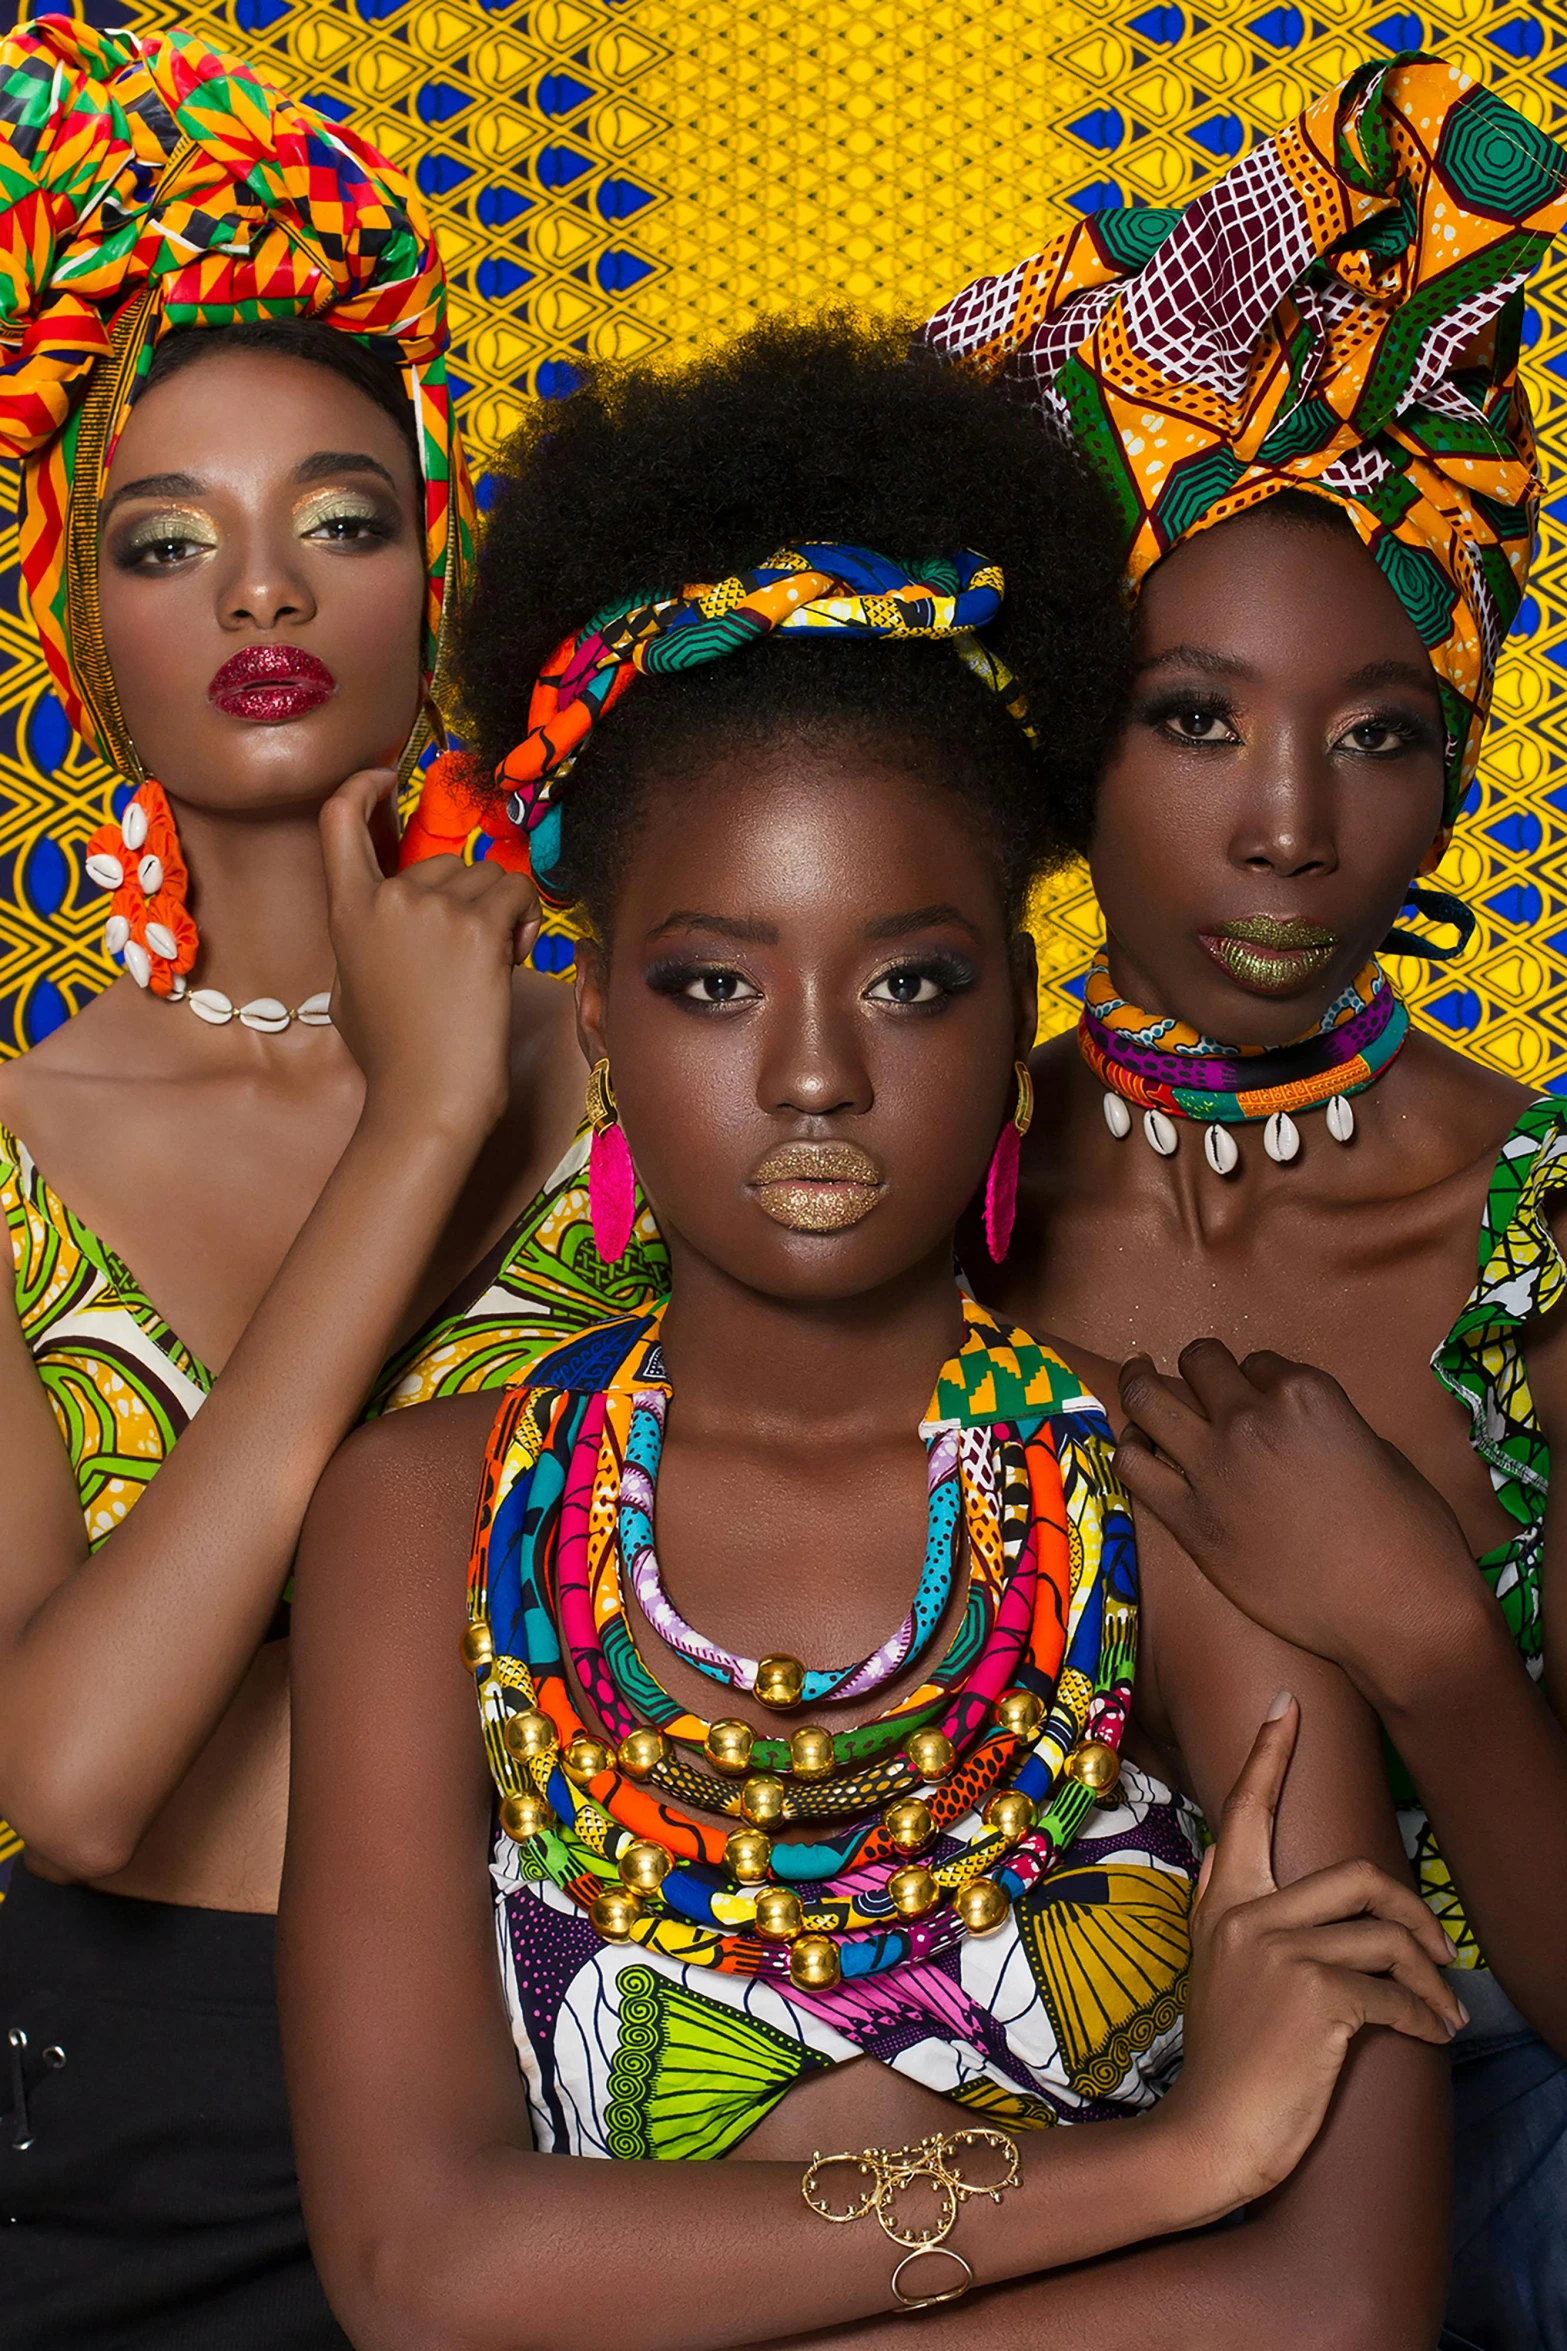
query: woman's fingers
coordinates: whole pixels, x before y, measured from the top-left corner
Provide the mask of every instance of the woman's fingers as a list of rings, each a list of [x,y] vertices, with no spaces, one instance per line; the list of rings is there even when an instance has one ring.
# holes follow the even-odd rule
[[[1332,1922],[1374,1916],[1395,1923],[1413,1936],[1437,1967],[1452,1964],[1453,1947],[1417,1891],[1367,1860],[1352,1860],[1334,1865],[1292,1882],[1274,1896],[1272,1921],[1284,1930],[1307,1929]]]
[[[1455,2032],[1465,2020],[1461,2002],[1413,1932],[1379,1915],[1345,1920],[1292,1934],[1288,1939],[1303,1959],[1366,1976],[1389,1976],[1422,2000],[1448,2031]]]
[[[1152,1512],[1179,1541],[1192,1500],[1191,1490],[1182,1472],[1156,1454],[1152,1441],[1135,1423],[1126,1424],[1113,1455],[1113,1470],[1132,1498]]]
[[[366,905],[384,878],[372,831],[372,812],[395,791],[396,779],[393,769],[364,769],[349,777],[322,807],[319,820],[331,918],[336,924],[354,908]]]
[[[1228,1413],[1255,1401],[1254,1386],[1227,1346],[1215,1337],[1201,1337],[1188,1344],[1176,1359],[1181,1377],[1209,1421],[1216,1424]]]
[[[1204,1906],[1211,1912],[1227,1910],[1273,1892],[1272,1843],[1276,1811],[1299,1729],[1299,1704],[1290,1692],[1278,1693],[1225,1804]]]
[[[1404,2035],[1445,2046],[1452,2039],[1446,2020],[1404,1984],[1388,1977],[1365,1976],[1352,1979],[1364,2024],[1383,2026]]]
[[[1191,1403],[1180,1384],[1160,1374],[1149,1356],[1135,1353],[1121,1365],[1118,1381],[1121,1402],[1127,1417],[1176,1463],[1183,1465],[1191,1450],[1210,1425],[1204,1413]]]

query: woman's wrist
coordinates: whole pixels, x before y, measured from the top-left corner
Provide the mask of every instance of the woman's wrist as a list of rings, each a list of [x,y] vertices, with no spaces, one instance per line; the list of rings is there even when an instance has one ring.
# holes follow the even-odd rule
[[[1388,1609],[1376,1627],[1337,1661],[1396,1743],[1399,1726],[1429,1718],[1432,1708],[1445,1708],[1456,1693],[1472,1693],[1476,1675],[1498,1670],[1510,1676],[1520,1670],[1518,1656],[1492,1592],[1466,1556],[1459,1571],[1416,1587],[1407,1606]]]
[[[472,1161],[506,1109],[506,1095],[481,1097],[471,1089],[460,1091],[431,1080],[427,1074],[417,1078],[377,1074],[368,1080],[355,1138],[401,1151],[422,1146],[442,1155],[456,1151]]]

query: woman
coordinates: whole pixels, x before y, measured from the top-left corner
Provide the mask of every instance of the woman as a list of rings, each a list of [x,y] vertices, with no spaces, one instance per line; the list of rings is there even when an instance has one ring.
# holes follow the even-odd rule
[[[1128,1363],[1122,1400],[1188,1483],[1142,1452],[1127,1459],[1126,1480],[1239,1606],[1344,1668],[1387,1728],[1405,1837],[1429,1901],[1460,1948],[1473,2024],[1455,2050],[1459,2161],[1453,2339],[1491,2347],[1567,2343],[1561,2212],[1567,2174],[1567,1755],[1545,1567],[1550,1433],[1567,1405],[1557,1305],[1564,1273],[1551,1226],[1567,1153],[1561,1110],[1412,1030],[1376,953],[1421,942],[1390,927],[1412,883],[1440,858],[1475,772],[1496,656],[1526,582],[1539,491],[1517,359],[1522,280],[1567,215],[1567,156],[1495,97],[1433,60],[1365,68],[1180,215],[1106,214],[948,306],[926,334],[1030,387],[1119,487],[1139,633],[1132,719],[1078,828],[1107,923],[1079,1030],[1034,1057],[1043,1110],[1023,1154],[1018,1240],[1003,1266],[965,1258],[987,1300]],[[1361,1424],[1345,1399],[1433,1485],[1414,1550],[1389,1536],[1388,1508],[1410,1506],[1408,1470]],[[1263,1548],[1238,1533],[1248,1505],[1275,1530]],[[1194,1396],[1173,1399],[1153,1371],[1180,1366]],[[1286,1368],[1259,1347],[1326,1368],[1326,1382]],[[1463,909],[1413,893],[1444,921]]]
[[[447,606],[459,587],[467,498],[442,372],[444,286],[428,223],[402,177],[357,141],[191,41],[102,34],[52,18],[3,44],[9,323],[0,423],[29,461],[22,542],[33,617],[70,711],[127,780],[117,822],[91,846],[126,976],[0,1079],[0,1175],[16,1273],[0,1309],[0,1803],[28,1847],[0,1916],[0,2023],[6,2034],[7,2344],[339,2342],[308,2263],[289,2152],[270,1978],[286,1801],[286,1580],[314,1479],[358,1414],[514,1375],[555,1332],[647,1295],[644,1260],[632,1252],[602,1292],[568,1152],[581,1109],[563,992],[515,968],[538,924],[525,878],[437,859],[384,883],[369,833],[435,679]]]
[[[463,2347],[888,2342],[888,2315],[984,2289],[987,2340],[1222,2343],[1429,2343],[1439,2306],[1446,2144],[1439,2051],[1461,2012],[1425,1960],[1448,1950],[1405,1882],[1368,1714],[1339,1674],[1250,1626],[1164,1543],[1145,1560],[1139,1658],[1136,1565],[1103,1417],[1076,1368],[959,1295],[953,1226],[978,1186],[998,1241],[1008,1222],[1035,1001],[1021,903],[1051,839],[1041,774],[1090,775],[1117,703],[1121,642],[1112,527],[1071,457],[972,373],[908,361],[899,329],[765,328],[682,377],[616,374],[577,394],[519,447],[487,530],[464,691],[547,898],[584,905],[593,933],[577,1004],[597,1129],[589,1188],[605,1254],[619,1247],[634,1162],[670,1249],[671,1300],[559,1349],[502,1404],[463,1398],[360,1432],[324,1478],[302,1541],[282,1986],[289,2081],[311,2237],[334,2305],[357,2344]],[[1194,1856],[1188,1807],[1145,1770],[1149,1733],[1182,1754],[1186,1789],[1215,1817],[1273,1703],[1197,1919],[1192,2052],[1173,2092]],[[1267,1817],[1298,1715],[1301,1728],[1270,1869]],[[971,2339],[971,2313],[928,2311],[933,2343]],[[1121,1750],[1135,1666],[1140,1728]],[[1234,2229],[1181,2235],[1247,2204]]]

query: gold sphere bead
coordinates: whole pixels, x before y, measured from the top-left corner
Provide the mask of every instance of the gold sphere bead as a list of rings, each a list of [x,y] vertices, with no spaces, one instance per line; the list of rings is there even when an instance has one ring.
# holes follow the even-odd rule
[[[705,1745],[706,1755],[721,1772],[738,1776],[747,1771],[755,1735],[750,1725],[738,1719],[725,1719],[713,1723],[708,1730]]]
[[[892,1843],[902,1852],[915,1853],[927,1844],[935,1831],[930,1807],[920,1798],[909,1798],[893,1804],[884,1816],[883,1826]]]
[[[1086,1740],[1079,1743],[1068,1755],[1065,1768],[1074,1779],[1098,1796],[1106,1796],[1116,1785],[1120,1775],[1120,1758],[1117,1750],[1098,1740]]]
[[[790,1941],[801,1932],[803,1921],[802,1907],[798,1896],[789,1888],[773,1885],[755,1897],[755,1923],[758,1934],[770,1941]]]
[[[627,1941],[641,1913],[641,1905],[635,1894],[627,1890],[607,1889],[595,1898],[589,1909],[590,1922],[598,1933],[607,1941]]]
[[[771,1863],[771,1840],[759,1830],[746,1829],[733,1832],[726,1841],[726,1860],[733,1875],[742,1884],[760,1883],[768,1877]]]
[[[579,1787],[586,1788],[592,1780],[610,1770],[613,1762],[613,1753],[604,1742],[580,1731],[572,1739],[562,1758],[562,1766],[568,1778]]]
[[[952,1742],[941,1730],[926,1728],[915,1733],[906,1741],[905,1754],[912,1767],[923,1780],[940,1780],[951,1770],[955,1759],[955,1750]]]
[[[1008,1914],[1010,1906],[1007,1895],[995,1881],[986,1877],[978,1877],[960,1889],[955,1897],[954,1906],[965,1929],[972,1934],[982,1934],[992,1931],[1000,1925]]]
[[[500,1819],[503,1830],[513,1841],[525,1842],[539,1834],[550,1825],[553,1817],[550,1807],[542,1797],[532,1790],[504,1798],[500,1806]]]
[[[667,1742],[662,1732],[654,1728],[644,1727],[632,1732],[618,1745],[617,1758],[621,1769],[627,1776],[640,1781],[648,1779],[667,1754]]]
[[[758,1666],[753,1693],[762,1704],[777,1710],[786,1710],[799,1706],[803,1693],[805,1670],[799,1661],[789,1655],[777,1654],[762,1659]]]
[[[767,1774],[759,1774],[746,1778],[740,1793],[740,1808],[743,1818],[754,1827],[767,1828],[775,1825],[783,1818],[786,1804],[786,1789],[781,1779]]]
[[[646,1896],[655,1893],[673,1865],[673,1855],[655,1841],[639,1838],[622,1851],[617,1864],[623,1884],[633,1893]]]
[[[494,1654],[491,1632],[487,1622],[479,1621],[471,1624],[465,1629],[461,1639],[461,1652],[464,1663],[472,1671],[492,1662]]]
[[[819,1726],[805,1725],[795,1731],[790,1738],[791,1771],[799,1778],[813,1780],[829,1776],[836,1769],[836,1754],[831,1733]]]
[[[997,1794],[988,1805],[984,1817],[987,1825],[998,1833],[1009,1843],[1015,1843],[1033,1830],[1037,1817],[1037,1807],[1031,1798],[1015,1789]]]
[[[940,1898],[940,1887],[931,1872],[922,1865],[915,1864],[897,1871],[888,1881],[888,1893],[897,1911],[906,1918],[921,1918],[935,1907]]]
[[[1036,1693],[1022,1689],[1014,1689],[1005,1695],[998,1706],[998,1720],[1002,1728],[1018,1738],[1030,1740],[1036,1737],[1045,1717],[1045,1706]]]
[[[519,1761],[529,1762],[550,1753],[558,1744],[558,1735],[553,1721],[540,1710],[528,1710],[508,1716],[504,1726],[503,1739],[508,1752]]]
[[[790,1947],[789,1969],[792,1982],[800,1989],[824,1990],[835,1987],[841,1979],[841,1961],[837,1943],[830,1935],[812,1933],[799,1936]]]

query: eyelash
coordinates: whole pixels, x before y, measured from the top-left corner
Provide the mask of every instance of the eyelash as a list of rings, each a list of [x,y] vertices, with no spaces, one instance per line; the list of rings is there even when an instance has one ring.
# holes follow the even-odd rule
[[[936,951],[898,963],[877,974],[864,991],[865,1000],[905,1013],[930,1014],[975,985],[976,973],[967,959],[950,951]],[[743,972],[732,966],[672,960],[650,966],[645,982],[654,993],[683,1002],[700,1015],[717,1014],[759,999],[761,993]],[[932,982],[939,990],[938,996],[920,1003],[873,997],[872,990],[901,979]],[[746,996],[704,997],[692,993],[703,982],[735,979],[754,992]]]
[[[123,543],[113,556],[117,568],[128,571],[154,572],[171,570],[190,559],[192,554],[214,553],[218,542],[167,529],[148,537],[143,526]],[[368,542],[385,542],[395,535],[396,525],[377,512],[366,511],[357,505],[351,512],[315,514],[300,537],[336,547],[351,547]],[[337,526],[348,526],[348,531],[339,536]]]
[[[1137,714],[1141,722],[1154,730],[1162,730],[1185,750],[1216,751],[1236,747],[1241,738],[1240,716],[1237,705],[1220,695],[1173,691],[1144,703]],[[1341,730],[1334,747],[1359,730],[1381,730],[1396,738],[1392,745],[1375,751],[1352,746],[1350,755],[1377,760],[1393,759],[1412,750],[1435,751],[1441,748],[1434,731],[1427,723],[1400,709],[1369,712]],[[1172,722],[1183,717],[1209,724],[1218,721],[1231,730],[1228,738],[1208,739],[1176,731]]]

